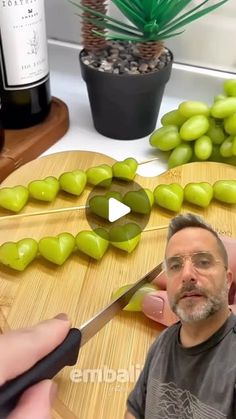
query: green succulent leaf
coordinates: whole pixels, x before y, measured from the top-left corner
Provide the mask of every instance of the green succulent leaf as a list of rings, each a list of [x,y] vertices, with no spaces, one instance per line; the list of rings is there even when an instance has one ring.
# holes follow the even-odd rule
[[[153,8],[155,7],[156,1],[157,0],[145,0],[147,1],[143,2],[143,8],[145,16],[145,20],[149,20],[150,21],[155,20],[155,14],[153,17]]]
[[[116,27],[126,28],[129,30],[138,31],[138,29],[134,26],[129,25],[123,22],[121,22],[116,19],[103,14],[104,13],[99,12],[94,10],[93,12],[94,18],[87,16],[76,14],[78,16],[82,18],[82,19],[90,22],[96,24],[96,26],[101,27],[107,27],[104,25],[108,25],[109,23],[107,22],[112,22],[116,24],[118,26]],[[84,6],[80,8],[84,10],[85,11],[91,11],[90,9]],[[96,19],[96,17],[102,18],[100,19]],[[142,31],[139,31],[139,35],[141,32]]]
[[[99,28],[107,29],[113,33],[101,33],[95,30],[93,32],[108,39],[112,39],[127,40],[137,42],[154,41],[158,41],[170,38],[178,35],[182,33],[179,29],[213,11],[230,0],[217,0],[212,6],[204,7],[212,0],[204,0],[194,7],[184,12],[184,11],[194,0],[111,0],[121,12],[133,25],[126,24],[121,20],[115,19],[92,8],[77,3],[72,0],[68,1],[78,7],[87,14],[81,18],[92,23]]]
[[[178,15],[175,12],[172,17],[171,22],[169,18],[169,24],[168,21],[160,24],[161,28],[164,24],[166,29],[169,26],[167,25],[172,25],[179,22],[181,20],[186,17],[190,15],[195,11],[199,9],[201,7],[210,0],[204,0],[203,3],[198,4],[197,6],[190,10],[189,10],[185,13],[175,19],[173,18]]]
[[[125,0],[125,2],[130,8],[138,13],[143,13],[143,8],[142,1],[138,0],[133,0],[135,1],[129,0]]]
[[[167,7],[164,8],[162,13],[161,13],[159,21],[160,25],[161,25],[165,24],[169,22],[185,8],[192,0],[172,0]]]
[[[85,17],[85,20],[90,22],[91,23],[92,23],[98,27],[109,30],[114,31],[117,33],[123,34],[126,35],[125,39],[132,37],[136,40],[142,36],[142,35],[140,32],[139,34],[135,32],[136,30],[136,28],[132,28],[135,30],[133,32],[129,30],[126,28],[122,28],[122,27],[115,24],[109,24],[108,22],[104,21],[99,21],[95,19],[91,18]],[[104,37],[104,33],[100,32],[96,30],[93,30],[93,34],[94,33],[100,36]],[[108,36],[110,40],[111,38],[112,40],[112,36],[111,34]]]
[[[172,30],[170,31],[175,30],[180,28],[181,27],[185,26],[193,21],[198,19],[209,13],[214,10],[221,5],[228,1],[229,0],[222,0],[221,2],[216,5],[211,6],[204,9],[196,13],[192,14],[195,9],[195,8],[190,11],[185,15],[189,17],[184,18],[181,15],[178,19],[177,18],[178,22],[172,22],[168,25],[166,25],[166,28],[168,28],[168,30],[163,32],[163,34],[167,34],[169,29]],[[199,8],[207,2],[210,0],[206,0],[196,7]]]
[[[135,25],[140,29],[142,29],[146,22],[144,12],[140,12],[139,15],[132,9],[132,5],[128,6],[126,0],[112,0],[112,1],[127,18]]]
[[[121,35],[123,34],[118,35],[118,31],[113,35],[112,33],[107,36],[106,38],[110,40],[130,41],[133,42],[142,42],[147,41],[150,39],[145,39],[144,36],[140,37],[135,36],[133,37],[126,35]],[[95,30],[93,30],[93,33],[97,34],[99,36],[104,37],[104,34]]]

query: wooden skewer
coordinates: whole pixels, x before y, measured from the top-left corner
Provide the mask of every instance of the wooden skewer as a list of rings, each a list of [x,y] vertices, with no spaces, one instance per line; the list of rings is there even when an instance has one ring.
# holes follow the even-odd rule
[[[0,217],[0,221],[12,219],[18,219],[26,217],[37,216],[66,212],[70,211],[81,210],[89,208],[89,205],[80,205],[82,206],[77,206],[62,208],[51,210],[43,211],[39,211],[30,213],[16,214],[6,216],[2,216]],[[164,225],[162,226],[156,226],[145,229],[143,232],[148,232],[157,230],[166,229],[168,228],[168,225]]]
[[[1,215],[0,220],[6,220],[4,221],[11,219],[17,219],[25,217],[35,216],[39,216],[44,215],[55,213],[60,213],[64,212],[71,211],[79,210],[89,208],[89,206],[87,205],[80,205],[82,206],[77,206],[62,208],[52,210],[44,211],[40,211],[29,213],[18,214],[14,215],[2,216]]]
[[[154,157],[156,158],[151,158],[151,159],[140,162],[138,162],[138,165],[141,165],[149,163],[153,161],[160,160],[160,158],[158,157]]]
[[[163,226],[156,226],[150,227],[146,229],[143,230],[142,233],[147,232],[149,232],[159,230],[166,229],[170,226],[166,225],[161,225]]]

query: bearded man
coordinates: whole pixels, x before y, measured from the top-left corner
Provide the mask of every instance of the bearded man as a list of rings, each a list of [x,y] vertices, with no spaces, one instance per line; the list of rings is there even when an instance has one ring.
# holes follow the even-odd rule
[[[143,370],[134,389],[128,398],[125,419],[236,419],[236,316],[231,311],[228,304],[228,295],[232,280],[232,273],[228,266],[228,257],[224,245],[216,231],[197,216],[190,214],[176,216],[169,225],[165,255],[164,268],[167,278],[167,294],[169,303],[172,310],[180,320],[165,330],[150,348]]]

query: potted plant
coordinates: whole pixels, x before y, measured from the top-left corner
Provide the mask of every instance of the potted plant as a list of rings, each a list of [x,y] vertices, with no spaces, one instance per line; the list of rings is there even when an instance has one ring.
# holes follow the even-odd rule
[[[70,1],[74,5],[79,7],[82,12],[82,33],[84,49],[80,53],[80,61],[82,76],[86,83],[90,102],[94,125],[98,132],[108,137],[123,140],[137,139],[151,133],[155,128],[165,86],[170,77],[173,59],[172,52],[165,48],[164,41],[169,38],[182,34],[184,26],[214,10],[229,0],[216,1],[215,4],[205,7],[209,0],[205,0],[193,8],[188,7],[194,0],[111,0],[128,21],[115,19],[107,14],[107,8],[105,0],[81,0],[80,4]]]

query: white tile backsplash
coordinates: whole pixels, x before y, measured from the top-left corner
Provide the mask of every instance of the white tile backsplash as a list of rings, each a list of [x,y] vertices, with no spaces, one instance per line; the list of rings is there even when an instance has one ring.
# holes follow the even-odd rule
[[[207,15],[199,20],[186,26],[184,33],[177,37],[166,41],[166,45],[174,52],[175,61],[205,67],[213,68],[236,73],[236,52],[235,48],[236,30],[236,0],[229,0],[226,4],[212,13]],[[80,19],[75,13],[79,13],[79,8],[78,10],[66,0],[45,0],[48,38],[75,43],[80,43]],[[111,5],[110,10],[113,16],[117,17],[118,13],[115,7]],[[200,0],[194,0],[193,3],[198,4]],[[214,4],[214,0],[209,3]]]

